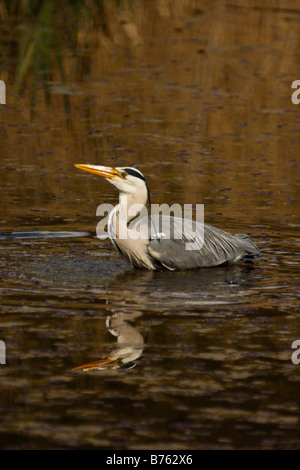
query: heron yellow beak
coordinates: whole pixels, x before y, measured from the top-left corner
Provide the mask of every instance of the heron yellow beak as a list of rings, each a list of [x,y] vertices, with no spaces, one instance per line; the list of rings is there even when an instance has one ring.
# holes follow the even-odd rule
[[[98,166],[87,164],[75,164],[75,167],[92,173],[98,175],[102,176],[106,178],[111,179],[117,176],[121,177],[120,173],[117,169],[109,167],[102,166]]]
[[[97,370],[116,369],[121,367],[123,364],[121,360],[119,359],[114,360],[112,359],[106,358],[101,360],[100,360],[82,365],[74,368],[71,370],[80,370],[84,371]]]

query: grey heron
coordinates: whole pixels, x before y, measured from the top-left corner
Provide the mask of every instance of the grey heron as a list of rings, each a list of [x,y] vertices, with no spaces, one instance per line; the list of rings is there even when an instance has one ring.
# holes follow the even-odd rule
[[[259,255],[260,251],[247,234],[232,234],[207,224],[202,224],[202,232],[197,230],[196,222],[189,219],[167,215],[162,215],[155,221],[150,216],[140,217],[138,211],[130,212],[130,208],[137,206],[145,206],[150,197],[146,181],[142,173],[134,167],[118,167],[114,168],[87,164],[76,164],[77,168],[102,176],[119,190],[119,203],[110,213],[108,219],[108,230],[109,236],[114,246],[119,252],[121,256],[131,263],[134,267],[152,270],[183,270],[224,265],[240,261],[248,261]],[[156,229],[159,222],[167,222],[171,229],[171,235],[167,237]],[[187,243],[193,240],[193,249],[187,249]],[[128,234],[125,238],[119,235],[123,229]],[[146,236],[137,236],[145,229]],[[184,222],[184,231],[182,234],[182,226]]]

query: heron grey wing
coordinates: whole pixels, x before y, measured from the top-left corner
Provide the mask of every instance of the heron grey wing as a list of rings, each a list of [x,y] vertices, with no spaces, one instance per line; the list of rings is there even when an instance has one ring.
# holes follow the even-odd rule
[[[161,233],[161,237],[154,238],[149,241],[148,249],[149,255],[166,268],[172,270],[178,269],[183,270],[215,265],[225,262],[226,260],[215,259],[214,252],[210,252],[208,247],[203,243],[204,239],[186,228],[185,232],[180,238],[172,236],[164,238],[165,232]],[[176,220],[175,222],[174,233],[179,235],[178,225],[176,231]]]
[[[134,231],[139,232],[140,237],[147,240],[146,248],[150,259],[170,270],[191,268],[191,262],[194,267],[198,267],[197,263],[193,262],[193,257],[189,254],[190,260],[186,267],[182,261],[186,258],[185,250],[186,244],[189,240],[184,236],[182,236],[182,227],[183,219],[160,215],[152,215],[149,217],[140,217],[132,222],[130,226]],[[189,226],[188,234],[192,232],[192,221],[188,219],[184,219],[185,225]]]
[[[149,241],[148,250],[151,257],[168,269],[172,270],[179,269],[192,269],[202,266],[201,260],[199,256],[199,251],[203,245],[204,240],[203,231],[203,224],[196,226],[195,222],[186,218],[172,217],[165,215],[151,216],[151,238]]]
[[[132,228],[139,231],[142,238],[148,240],[146,246],[149,256],[154,260],[166,268],[171,270],[180,269],[184,270],[193,268],[217,266],[229,262],[237,261],[245,257],[258,255],[259,251],[248,235],[242,234],[234,235],[212,226],[195,221],[187,218],[173,217],[166,215],[151,215],[151,217],[141,217],[135,221]]]
[[[170,226],[170,237],[166,236],[165,232],[159,232],[158,236],[153,238],[149,241],[148,250],[151,256],[163,265],[169,269],[191,269],[199,267],[217,266],[229,262],[233,262],[243,258],[247,254],[255,256],[260,252],[247,235],[236,236],[209,225],[205,225],[189,219],[184,219],[184,230],[183,227],[183,219],[174,217],[168,217]],[[163,218],[168,216],[160,216]]]

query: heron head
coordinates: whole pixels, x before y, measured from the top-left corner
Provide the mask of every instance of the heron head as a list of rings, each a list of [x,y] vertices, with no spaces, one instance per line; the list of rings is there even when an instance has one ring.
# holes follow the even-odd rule
[[[108,181],[114,185],[119,191],[122,194],[133,196],[134,198],[147,200],[147,196],[149,199],[149,193],[146,181],[142,173],[138,170],[134,168],[128,167],[117,167],[115,168],[102,166],[98,166],[87,164],[76,164],[75,167],[104,177]]]

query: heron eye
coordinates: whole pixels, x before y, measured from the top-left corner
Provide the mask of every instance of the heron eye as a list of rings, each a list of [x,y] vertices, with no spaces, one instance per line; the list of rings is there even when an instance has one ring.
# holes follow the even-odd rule
[[[121,175],[124,180],[128,175],[124,170]]]

